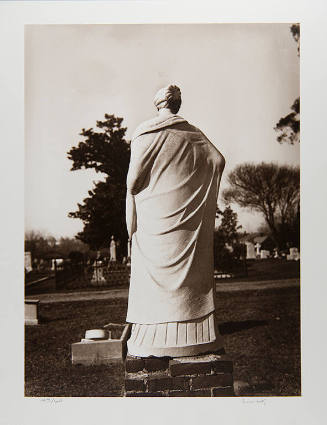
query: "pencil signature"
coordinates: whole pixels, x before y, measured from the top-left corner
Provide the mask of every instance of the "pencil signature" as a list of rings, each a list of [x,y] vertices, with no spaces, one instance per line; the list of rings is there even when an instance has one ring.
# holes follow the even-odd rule
[[[43,402],[44,402],[52,404],[62,403],[63,401],[62,399],[48,398],[44,398],[40,400]]]
[[[254,404],[259,405],[266,406],[266,399],[242,399],[242,403],[245,404]]]

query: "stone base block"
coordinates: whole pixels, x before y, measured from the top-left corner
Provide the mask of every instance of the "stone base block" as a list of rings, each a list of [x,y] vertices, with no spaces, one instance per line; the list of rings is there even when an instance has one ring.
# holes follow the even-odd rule
[[[123,344],[119,341],[112,341],[107,340],[103,341],[82,342],[71,344],[72,356],[72,364],[93,365],[108,364],[115,360],[123,360]]]
[[[125,362],[125,371],[124,394],[127,397],[155,397],[159,396],[178,397],[219,397],[234,396],[233,383],[233,364],[227,355],[212,354],[178,358],[144,358],[127,356]]]

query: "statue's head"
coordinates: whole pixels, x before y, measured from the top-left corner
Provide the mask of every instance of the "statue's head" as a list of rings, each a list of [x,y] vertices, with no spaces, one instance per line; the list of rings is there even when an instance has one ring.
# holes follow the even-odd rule
[[[181,92],[179,88],[175,85],[170,85],[159,90],[155,96],[154,101],[155,106],[157,107],[158,111],[163,108],[169,109],[174,115],[179,111],[181,104]]]

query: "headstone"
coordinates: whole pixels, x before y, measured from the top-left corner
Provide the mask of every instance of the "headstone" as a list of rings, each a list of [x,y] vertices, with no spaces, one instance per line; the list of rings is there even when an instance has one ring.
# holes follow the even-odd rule
[[[93,270],[93,274],[91,280],[92,287],[93,286],[104,286],[106,283],[106,279],[104,275],[104,268],[101,261],[97,261],[94,263]]]
[[[39,321],[38,320],[38,316],[39,300],[35,299],[25,299],[25,325],[38,325]]]
[[[32,265],[32,259],[31,252],[25,252],[24,255],[24,268],[27,273],[31,272],[33,270]]]
[[[246,259],[255,259],[256,257],[256,253],[254,244],[251,242],[247,242],[249,241],[245,242],[246,248]]]
[[[289,249],[290,252],[288,256],[287,254],[287,260],[293,260],[298,261],[300,259],[300,255],[297,247],[293,247]]]
[[[270,251],[266,250],[261,250],[260,253],[260,257],[261,259],[265,259],[269,258],[270,254]]]
[[[259,257],[260,257],[260,252],[261,244],[257,242],[254,246],[256,251],[256,256]]]
[[[59,267],[63,265],[64,259],[60,259],[60,258],[58,259],[52,259],[51,262],[51,270],[55,270],[55,268],[59,266]]]

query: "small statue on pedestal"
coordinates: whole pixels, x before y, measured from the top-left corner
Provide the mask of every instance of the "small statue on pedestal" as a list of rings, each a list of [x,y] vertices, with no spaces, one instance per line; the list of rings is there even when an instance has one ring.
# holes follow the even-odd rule
[[[113,234],[111,237],[110,248],[110,262],[116,262],[117,258],[116,257],[116,243],[114,239],[114,238]]]

